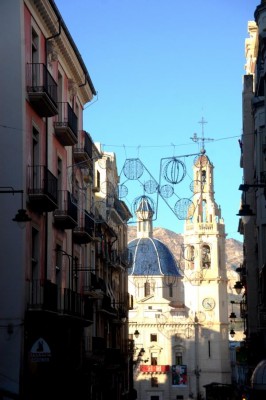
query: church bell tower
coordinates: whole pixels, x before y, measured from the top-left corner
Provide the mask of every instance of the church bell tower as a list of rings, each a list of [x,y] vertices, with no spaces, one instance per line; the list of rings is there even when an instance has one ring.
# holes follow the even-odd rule
[[[228,343],[228,315],[227,282],[225,259],[225,226],[221,214],[221,209],[217,205],[214,198],[214,167],[205,152],[203,150],[200,155],[195,158],[193,169],[193,200],[188,211],[188,217],[185,223],[184,232],[184,245],[183,249],[184,269],[185,302],[190,318],[194,320],[197,331],[196,343],[195,370],[201,371],[198,376],[201,386],[213,382],[230,383],[230,369]]]

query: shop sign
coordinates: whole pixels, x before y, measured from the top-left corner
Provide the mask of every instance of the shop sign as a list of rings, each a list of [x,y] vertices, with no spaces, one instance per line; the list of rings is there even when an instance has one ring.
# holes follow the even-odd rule
[[[40,338],[36,340],[36,341],[32,346],[30,352],[30,359],[32,362],[39,363],[45,363],[50,361],[51,357],[51,351],[49,346],[46,341],[42,338]]]

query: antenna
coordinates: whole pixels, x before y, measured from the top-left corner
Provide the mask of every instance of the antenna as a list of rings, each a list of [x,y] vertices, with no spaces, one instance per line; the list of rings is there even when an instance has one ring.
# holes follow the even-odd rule
[[[192,135],[194,136],[190,138],[196,143],[201,142],[201,148],[200,152],[203,154],[205,154],[206,150],[205,149],[205,142],[208,141],[213,141],[214,139],[209,138],[205,138],[204,135],[204,125],[207,124],[207,121],[204,120],[204,117],[202,117],[202,118],[198,123],[202,125],[202,132],[201,137],[198,137],[196,132]]]

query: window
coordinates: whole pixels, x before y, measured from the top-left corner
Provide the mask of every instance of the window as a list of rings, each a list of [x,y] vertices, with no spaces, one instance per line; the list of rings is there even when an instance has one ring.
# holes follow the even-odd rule
[[[208,245],[204,245],[202,248],[202,268],[208,269],[209,267],[210,269],[211,264],[210,247]]]
[[[39,61],[39,38],[37,33],[33,27],[32,30],[32,63],[38,63]]]
[[[153,353],[151,353],[151,365],[157,365],[158,361],[157,358],[157,354]]]
[[[73,277],[72,279],[73,279],[72,283],[73,289],[74,291],[78,291],[78,276],[79,270],[78,272],[79,266],[79,261],[78,257],[75,257],[74,260]]]
[[[158,387],[158,378],[156,377],[152,377],[151,380],[151,387]]]
[[[150,337],[150,341],[153,342],[157,342],[157,334],[151,334]]]
[[[187,258],[188,264],[188,268],[191,270],[195,269],[194,268],[195,253],[195,249],[194,246],[189,245],[187,249],[187,253],[185,257]]]
[[[202,183],[206,183],[206,170],[202,170]]]
[[[57,160],[57,176],[58,194],[58,202],[61,208],[63,205],[63,200],[62,183],[62,162],[61,158],[58,157]]]
[[[182,358],[182,354],[181,352],[177,352],[175,355],[175,364],[177,365],[181,365],[183,364],[182,360],[183,362]]]
[[[203,200],[202,201],[202,222],[208,222],[207,217],[207,203],[205,199]]]
[[[146,281],[144,285],[144,295],[145,297],[151,294],[151,290],[150,283]]]
[[[169,297],[173,297],[173,285],[171,282],[169,285]]]
[[[58,244],[56,244],[56,263],[55,267],[56,273],[56,284],[59,286],[57,287],[61,287],[61,280],[62,262],[62,246]]]
[[[39,270],[38,265],[39,267],[39,249],[40,245],[39,240],[39,233],[37,229],[33,228],[32,229],[32,272],[32,281],[37,280],[38,278],[38,274]]]
[[[38,188],[39,186],[39,179],[40,179],[39,175],[40,171],[39,171],[38,167],[40,163],[40,147],[39,134],[38,130],[34,127],[32,129],[32,156],[31,154],[32,160],[32,180],[34,188]]]

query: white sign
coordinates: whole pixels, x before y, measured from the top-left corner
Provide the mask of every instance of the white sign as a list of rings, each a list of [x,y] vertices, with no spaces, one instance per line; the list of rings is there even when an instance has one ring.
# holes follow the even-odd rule
[[[51,357],[51,351],[49,346],[46,341],[42,338],[39,338],[33,345],[31,348],[30,353],[30,358],[32,362],[40,363],[41,362],[49,362]]]

